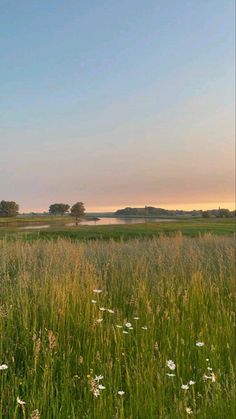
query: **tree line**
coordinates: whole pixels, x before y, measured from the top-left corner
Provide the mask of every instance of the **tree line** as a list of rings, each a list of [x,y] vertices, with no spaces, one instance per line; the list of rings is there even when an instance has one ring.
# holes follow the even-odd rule
[[[127,207],[123,209],[120,209],[116,211],[115,215],[120,216],[131,216],[149,217],[154,216],[152,217],[168,216],[172,217],[173,216],[190,216],[208,218],[215,217],[220,218],[225,217],[227,218],[235,216],[235,210],[231,211],[225,208],[214,209],[205,211],[201,210],[194,210],[190,211],[184,210],[169,210],[161,208],[158,208],[150,206],[146,206],[142,208],[137,208]]]
[[[180,210],[169,210],[161,208],[157,208],[148,206],[141,208],[135,208],[127,207],[123,209],[117,210],[115,213],[116,216],[140,216],[144,217],[151,216],[176,216],[180,215],[200,217],[207,218],[214,217],[218,217],[220,218],[225,217],[227,218],[236,216],[235,210],[231,211],[228,209],[222,208],[205,211],[199,210],[188,211]],[[69,214],[77,219],[77,220],[85,215],[85,207],[83,202],[77,202],[71,206],[69,204],[61,203],[54,203],[49,206],[48,212],[50,215],[61,216]],[[2,200],[0,203],[0,217],[13,217],[19,215],[19,205],[14,201],[8,201]]]
[[[85,214],[85,207],[83,202],[76,202],[75,204],[71,206],[67,204],[61,203],[55,203],[50,205],[49,208],[49,214],[63,216],[61,215],[69,214],[77,219],[82,218]],[[14,201],[8,201],[2,200],[0,203],[0,217],[14,217],[18,215],[19,213],[19,205]]]

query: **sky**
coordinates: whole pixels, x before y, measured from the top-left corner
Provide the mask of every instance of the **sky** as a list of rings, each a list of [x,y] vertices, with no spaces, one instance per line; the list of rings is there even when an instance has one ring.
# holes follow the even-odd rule
[[[234,208],[234,67],[235,63],[234,48],[234,0],[44,0],[0,0],[0,199],[13,200],[19,203],[21,211],[45,211],[52,202],[74,203],[82,200],[89,211],[111,210],[127,206],[151,205],[168,208],[214,208],[220,206]]]

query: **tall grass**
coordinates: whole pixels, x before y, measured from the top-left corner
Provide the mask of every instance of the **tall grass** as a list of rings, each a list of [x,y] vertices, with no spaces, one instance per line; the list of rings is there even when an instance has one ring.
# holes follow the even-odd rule
[[[100,242],[76,243],[62,239],[55,242],[38,241],[31,243],[0,241],[0,270],[1,288],[0,319],[0,364],[9,368],[0,370],[1,391],[0,396],[0,418],[23,418],[62,419],[99,418],[103,419],[122,418],[142,419],[161,418],[235,418],[234,402],[233,340],[234,244],[232,237],[205,236],[201,238],[184,238],[179,235],[175,237],[121,242]],[[172,360],[176,366],[172,371],[167,365],[167,360]],[[102,375],[103,379],[96,381],[95,375]],[[115,312],[99,310],[104,307]],[[203,342],[204,346],[197,346],[196,342]],[[184,383],[189,389],[180,388]]]

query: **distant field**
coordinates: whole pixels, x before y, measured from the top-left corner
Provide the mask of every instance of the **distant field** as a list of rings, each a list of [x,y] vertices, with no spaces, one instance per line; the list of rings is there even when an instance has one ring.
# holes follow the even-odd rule
[[[61,217],[39,217],[39,219],[34,219],[34,224],[48,223],[52,226],[48,229],[43,230],[37,229],[33,230],[21,230],[17,229],[16,220],[0,219],[0,238],[6,237],[15,238],[22,238],[29,241],[41,238],[46,239],[69,238],[75,240],[81,240],[98,239],[107,240],[111,239],[118,240],[122,239],[125,240],[136,238],[144,238],[157,236],[161,234],[167,234],[172,235],[178,232],[188,236],[197,236],[200,234],[211,233],[219,235],[233,234],[235,231],[235,218],[223,219],[184,219],[172,222],[152,223],[125,225],[91,226],[66,227],[61,225],[62,221],[72,221],[70,217],[63,218]],[[25,218],[24,221],[19,221],[25,225]],[[32,219],[27,222],[32,224]]]
[[[39,240],[32,242],[0,240],[0,274],[1,282],[0,305],[0,419],[40,418],[45,419],[185,419],[189,417],[200,419],[235,419],[234,329],[235,253],[234,237],[210,235],[192,238],[179,235],[171,237],[145,238],[124,242],[106,241],[93,241],[83,242],[60,239],[56,241]],[[214,229],[224,234],[232,229],[231,222],[183,223],[182,227],[187,234],[196,234]],[[107,238],[124,236],[124,231],[142,236],[159,233],[162,226],[129,226],[128,230],[103,227],[98,235],[107,233]],[[74,233],[76,238],[96,237],[95,232],[88,228]],[[181,224],[176,223],[175,230],[179,230]]]
[[[14,225],[23,224],[42,223],[59,223],[68,221],[66,222],[72,221],[72,217],[68,215],[64,216],[61,216],[44,215],[40,216],[27,216],[7,217],[0,217],[0,227],[6,225]]]

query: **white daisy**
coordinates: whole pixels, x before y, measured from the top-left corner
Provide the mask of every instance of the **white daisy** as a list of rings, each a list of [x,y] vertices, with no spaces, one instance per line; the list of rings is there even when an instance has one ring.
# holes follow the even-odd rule
[[[122,390],[119,390],[118,393],[121,397],[122,396],[126,393]]]
[[[167,367],[171,370],[175,370],[176,368],[176,367],[175,363],[171,360],[167,360],[166,365],[167,363]]]
[[[189,383],[189,385],[194,385],[196,382],[192,380],[190,380]]]
[[[196,342],[196,346],[199,347],[203,347],[205,345],[204,342]]]
[[[193,412],[191,408],[190,407],[186,407],[186,413],[190,415],[194,413]]]
[[[217,381],[216,380],[216,377],[214,373],[212,372],[211,371],[210,375],[208,375],[204,374],[203,379],[205,381],[209,380],[213,382]]]
[[[17,403],[21,405],[25,405],[25,401],[21,400],[18,396],[17,399]]]

